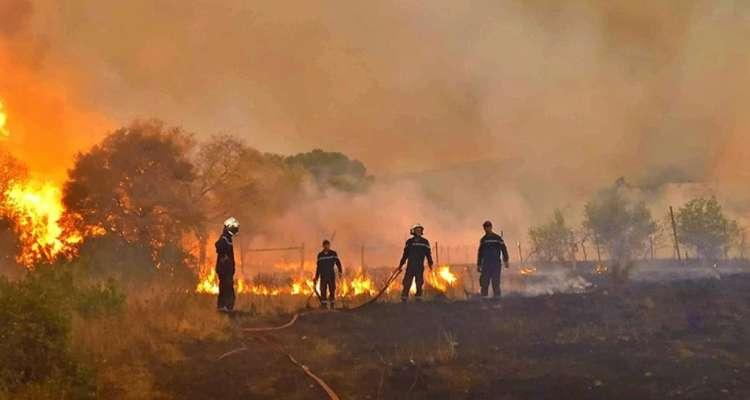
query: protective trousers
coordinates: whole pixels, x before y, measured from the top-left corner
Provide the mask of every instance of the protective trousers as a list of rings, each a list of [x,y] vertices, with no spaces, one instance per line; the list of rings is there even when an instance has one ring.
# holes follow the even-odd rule
[[[335,300],[336,284],[335,279],[335,275],[327,276],[323,274],[320,278],[320,292],[321,300],[324,305],[329,303],[333,304]]]
[[[403,280],[403,287],[401,297],[402,301],[408,299],[409,292],[412,285],[413,280],[416,284],[416,293],[415,298],[422,298],[422,290],[424,282],[423,271],[424,273],[424,267],[421,268],[417,267],[407,267]]]
[[[490,284],[492,285],[493,293],[494,298],[501,298],[501,267],[498,265],[493,265],[491,266],[484,266],[482,269],[479,280],[480,285],[481,289],[481,296],[488,297]]]
[[[233,310],[235,302],[235,292],[233,284],[233,271],[218,273],[219,283],[219,293],[217,301],[217,307],[221,309],[221,308],[225,308],[229,310]]]

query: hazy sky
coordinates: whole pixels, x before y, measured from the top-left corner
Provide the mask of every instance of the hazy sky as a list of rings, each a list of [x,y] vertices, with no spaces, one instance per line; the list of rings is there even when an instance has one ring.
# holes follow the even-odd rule
[[[242,0],[207,1],[161,0],[0,0],[0,95],[10,112],[11,146],[37,169],[59,173],[60,162],[68,165],[72,154],[110,129],[138,117],[156,117],[202,135],[223,132],[238,134],[260,150],[287,153],[320,147],[344,152],[364,161],[379,176],[460,167],[466,174],[447,179],[460,201],[475,201],[498,188],[518,190],[526,202],[547,203],[577,199],[621,176],[649,185],[697,180],[733,187],[747,200],[750,85],[750,3],[738,0],[633,0],[351,1],[257,2]]]

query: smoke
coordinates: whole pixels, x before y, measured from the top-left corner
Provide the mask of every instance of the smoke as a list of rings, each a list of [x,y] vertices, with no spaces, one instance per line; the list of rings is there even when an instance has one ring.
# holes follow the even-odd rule
[[[34,2],[26,0],[1,0],[0,5],[0,98],[7,116],[7,138],[0,138],[0,150],[4,149],[23,161],[35,176],[60,182],[65,179],[66,170],[72,163],[74,155],[100,138],[111,125],[109,118],[101,114],[91,101],[84,99],[79,89],[80,66],[55,58],[52,47],[53,39],[34,29],[34,23],[43,23],[45,17],[37,13]]]
[[[227,132],[243,136],[254,148],[287,154],[320,147],[345,153],[363,161],[380,180],[369,196],[343,200],[334,196],[313,204],[305,204],[278,222],[320,236],[335,228],[355,240],[394,241],[416,220],[428,225],[428,236],[475,240],[480,222],[491,218],[512,237],[522,237],[529,225],[548,217],[555,206],[579,215],[582,202],[596,190],[622,176],[640,187],[678,199],[675,187],[706,184],[738,215],[750,215],[748,118],[744,108],[750,101],[750,4],[739,0],[677,0],[654,2],[645,0],[477,1],[286,2],[135,0],[126,2],[27,0],[5,0],[0,21],[16,21],[2,30],[3,42],[27,43],[0,48],[0,67],[12,74],[0,74],[0,94],[14,115],[31,128],[15,127],[20,155],[50,169],[53,162],[51,137],[61,140],[62,156],[97,137],[110,120],[121,125],[134,118],[154,116],[203,134]]]

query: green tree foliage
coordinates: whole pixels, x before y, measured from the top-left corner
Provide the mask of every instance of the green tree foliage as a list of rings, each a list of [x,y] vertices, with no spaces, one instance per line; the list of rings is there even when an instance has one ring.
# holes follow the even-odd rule
[[[158,121],[149,121],[134,123],[109,135],[99,144],[86,153],[78,155],[64,187],[63,201],[68,211],[72,215],[79,230],[85,232],[97,231],[106,235],[117,237],[127,243],[150,248],[157,270],[171,272],[183,267],[188,255],[166,258],[159,257],[167,249],[174,248],[181,249],[182,235],[189,230],[200,217],[200,210],[193,205],[189,195],[194,176],[193,166],[188,157],[189,152],[193,145],[192,137],[178,128],[168,128]]]
[[[564,262],[568,259],[569,254],[571,250],[571,243],[574,235],[572,229],[567,226],[564,218],[560,210],[555,210],[552,220],[545,224],[531,228],[529,231],[532,247],[532,251],[539,260],[547,262],[555,261]]]
[[[584,228],[591,232],[594,240],[604,247],[609,255],[611,264],[609,269],[613,279],[618,282],[626,280],[633,265],[632,260],[638,255],[643,254],[648,242],[649,237],[656,231],[656,225],[644,203],[630,200],[626,197],[623,184],[616,184],[614,187],[601,191],[585,205],[585,213]]]
[[[715,261],[728,251],[731,246],[735,244],[740,236],[740,230],[736,221],[728,219],[724,214],[717,198],[713,197],[709,199],[701,198],[693,199],[678,210],[676,218],[679,241],[693,248],[699,257],[711,261]]]
[[[58,399],[82,399],[94,397],[95,389],[93,374],[72,352],[70,338],[73,314],[86,318],[119,313],[124,308],[125,298],[112,283],[87,285],[77,285],[70,269],[47,267],[39,268],[22,280],[13,282],[0,278],[0,398],[44,398],[51,393]]]
[[[318,149],[316,149],[310,152],[298,154],[287,158],[287,162],[292,165],[299,165],[306,169],[312,175],[319,187],[323,190],[331,188],[347,192],[363,192],[367,190],[374,180],[372,176],[367,174],[367,170],[363,163],[357,160],[351,159],[342,153],[334,152],[328,152]]]

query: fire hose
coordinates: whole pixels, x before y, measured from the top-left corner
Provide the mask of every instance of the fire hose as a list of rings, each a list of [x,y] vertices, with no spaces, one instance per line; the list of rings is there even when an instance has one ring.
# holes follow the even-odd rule
[[[348,311],[352,311],[360,309],[377,301],[387,290],[401,272],[401,267],[394,270],[386,281],[384,285],[376,295],[364,303],[352,308],[345,310]],[[315,312],[313,311],[307,311],[309,312],[296,313],[292,316],[291,320],[283,325],[272,327],[244,328],[243,331],[248,332],[259,332],[279,330],[292,326],[300,316],[306,315]],[[316,289],[313,289],[314,293],[320,300],[321,298]]]
[[[301,369],[319,385],[324,390],[331,400],[339,400],[340,398],[325,381],[316,375],[306,366],[297,361],[292,355],[285,351],[276,343],[276,350],[287,357],[292,363]],[[377,301],[388,289],[402,271],[401,267],[397,267],[389,276],[384,285],[376,295],[366,302],[346,311],[352,311],[360,309]],[[295,313],[289,322],[279,326],[270,327],[244,328],[243,331],[254,333],[267,332],[280,330],[288,328],[295,324],[299,317],[308,314],[313,313],[313,310],[301,313]],[[249,348],[243,345],[242,347],[230,351],[221,355],[218,360],[249,350]],[[321,300],[321,296],[313,286],[313,293]],[[312,297],[312,293],[308,300]]]

